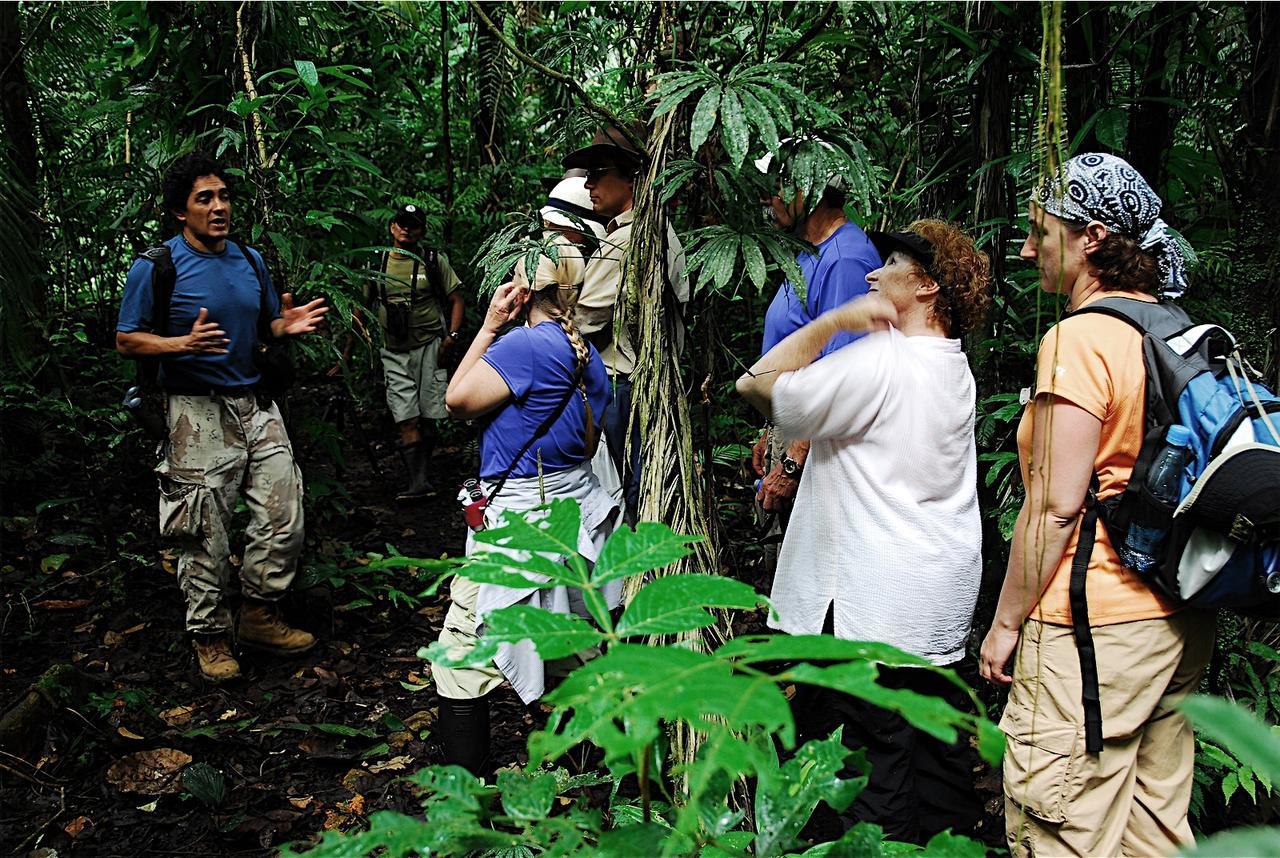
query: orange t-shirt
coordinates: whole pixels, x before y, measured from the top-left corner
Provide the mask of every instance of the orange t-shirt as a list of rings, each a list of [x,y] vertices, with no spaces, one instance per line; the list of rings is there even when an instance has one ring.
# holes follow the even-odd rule
[[[1099,447],[1094,464],[1102,500],[1120,493],[1127,484],[1142,443],[1144,423],[1145,381],[1141,335],[1126,322],[1109,316],[1094,314],[1063,319],[1044,336],[1038,353],[1035,395],[1024,411],[1016,436],[1024,485],[1028,483],[1035,409],[1047,393],[1063,398],[1098,418],[1102,423]],[[1170,616],[1178,609],[1146,585],[1136,573],[1122,565],[1109,540],[1105,526],[1099,520],[1086,583],[1090,625],[1097,626]],[[1069,582],[1081,526],[1078,522],[1064,554],[1031,617],[1050,624],[1070,625]],[[1138,293],[1103,292],[1085,302],[1108,297],[1148,298]],[[1029,569],[1034,567],[1034,559],[1028,556]]]

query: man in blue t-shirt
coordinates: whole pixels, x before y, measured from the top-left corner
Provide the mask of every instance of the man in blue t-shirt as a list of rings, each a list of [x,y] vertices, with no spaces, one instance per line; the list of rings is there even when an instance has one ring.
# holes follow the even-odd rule
[[[240,574],[243,603],[239,614],[238,643],[274,653],[301,653],[315,644],[313,635],[291,627],[280,617],[278,602],[292,582],[303,543],[302,484],[278,407],[253,389],[260,379],[254,360],[261,320],[264,335],[279,338],[313,332],[327,311],[321,298],[296,308],[289,293],[278,298],[259,252],[228,240],[232,202],[223,167],[203,154],[193,153],[179,159],[163,177],[164,206],[181,225],[181,233],[133,263],[127,278],[117,328],[117,350],[127,357],[159,361],[158,381],[165,393],[168,432],[164,458],[156,469],[160,479],[160,526],[162,535],[180,548],[177,576],[186,601],[186,622],[203,676],[217,683],[241,674],[231,648],[232,620],[225,593],[231,575],[229,530],[238,499],[244,499],[251,516]],[[173,286],[167,301],[162,285],[165,255],[172,262]]]
[[[844,207],[846,198],[841,177],[831,175],[816,206],[807,206],[803,192],[788,193],[785,184],[785,163],[778,169],[769,154],[755,163],[772,184],[772,194],[761,201],[769,218],[778,229],[785,230],[814,246],[817,253],[803,252],[796,257],[804,279],[804,300],[789,281],[784,281],[766,312],[762,354],[823,313],[868,292],[867,274],[881,266],[880,256],[861,228],[846,218]],[[753,448],[753,466],[761,480],[757,498],[764,511],[777,514],[782,522],[796,493],[810,445],[808,439],[783,439],[768,423]],[[821,353],[820,358],[852,342],[860,335],[845,333],[834,336]],[[816,141],[788,141],[787,148],[793,156],[801,145],[826,145]]]

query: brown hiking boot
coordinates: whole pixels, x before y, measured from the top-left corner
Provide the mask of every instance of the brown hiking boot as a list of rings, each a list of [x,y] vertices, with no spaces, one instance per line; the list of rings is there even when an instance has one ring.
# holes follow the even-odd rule
[[[277,654],[297,654],[311,649],[316,643],[315,636],[305,631],[291,627],[282,619],[277,604],[245,600],[240,612],[238,630],[238,642],[243,646]]]
[[[235,679],[241,676],[240,667],[231,650],[230,642],[224,634],[215,637],[199,636],[193,638],[193,648],[196,654],[200,671],[205,679],[212,682],[219,683]]]

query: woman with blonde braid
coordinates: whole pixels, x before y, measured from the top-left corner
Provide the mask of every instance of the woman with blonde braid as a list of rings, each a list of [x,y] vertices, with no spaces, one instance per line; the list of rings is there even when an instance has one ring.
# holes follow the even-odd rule
[[[590,464],[599,439],[595,423],[610,401],[607,372],[596,350],[579,335],[570,313],[584,263],[575,245],[566,240],[560,243],[557,261],[544,256],[531,286],[507,282],[495,292],[481,329],[449,384],[445,400],[451,417],[480,421],[480,488],[489,500],[484,525],[497,526],[504,511],[527,511],[559,497],[577,500],[582,514],[578,551],[589,561],[594,561],[618,518],[618,505],[600,484]],[[562,675],[593,655],[592,651],[545,665],[528,643],[501,646],[492,666],[461,670],[433,664],[433,676],[442,701],[437,729],[448,761],[481,775],[489,748],[488,694],[506,679],[526,704],[542,696],[549,676]],[[499,587],[456,577],[451,586],[451,604],[439,637],[454,658],[474,647],[487,613],[516,604],[528,604],[563,613],[587,614],[579,591],[562,586],[549,589]],[[620,602],[620,581],[604,594],[611,608]],[[524,313],[527,323],[504,331]],[[475,542],[469,532],[466,552],[473,553]]]

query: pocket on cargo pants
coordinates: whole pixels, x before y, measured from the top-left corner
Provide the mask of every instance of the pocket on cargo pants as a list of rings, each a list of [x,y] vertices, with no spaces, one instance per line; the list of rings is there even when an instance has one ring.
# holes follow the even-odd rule
[[[203,524],[209,505],[209,488],[202,477],[193,477],[173,472],[167,461],[162,461],[155,470],[159,483],[159,530],[162,537],[178,541],[195,541],[202,535]]]

